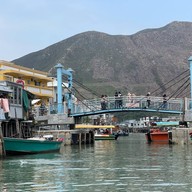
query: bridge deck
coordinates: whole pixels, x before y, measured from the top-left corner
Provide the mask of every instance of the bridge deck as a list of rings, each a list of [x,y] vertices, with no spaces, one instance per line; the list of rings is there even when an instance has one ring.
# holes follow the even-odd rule
[[[72,116],[90,115],[93,114],[100,114],[108,112],[110,113],[114,112],[131,111],[138,111],[159,112],[166,113],[181,114],[183,111],[184,102],[182,98],[174,98],[168,99],[166,103],[163,103],[163,98],[161,97],[150,97],[150,105],[148,108],[147,102],[147,98],[144,96],[137,96],[130,98],[126,97],[128,96],[124,96],[120,98],[111,97],[107,97],[104,102],[104,104],[103,105],[103,100],[96,98],[98,99],[87,100],[82,103],[74,104],[71,112]]]

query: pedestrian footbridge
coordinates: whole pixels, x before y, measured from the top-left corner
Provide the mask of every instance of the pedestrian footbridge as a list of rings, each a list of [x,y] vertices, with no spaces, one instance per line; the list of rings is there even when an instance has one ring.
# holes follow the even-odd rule
[[[184,110],[184,108],[189,110],[190,108],[190,101],[189,99],[177,98],[173,98],[167,99],[166,103],[163,103],[163,97],[150,97],[150,105],[148,108],[147,104],[147,100],[146,96],[135,96],[131,98],[128,98],[127,96],[123,96],[120,98],[110,97],[106,97],[104,101],[99,98],[97,98],[89,100],[85,100],[81,102],[74,102],[71,109],[70,115],[75,117],[76,116],[84,116],[100,114],[106,113],[123,112],[139,111],[152,112],[168,113],[175,114],[182,114]]]
[[[62,111],[58,112],[58,104],[45,106],[47,110],[39,108],[35,108],[35,117],[37,118],[45,116],[54,115],[62,115],[76,118],[86,116],[97,115],[109,113],[122,112],[154,112],[182,115],[182,119],[186,121],[192,121],[192,103],[191,99],[187,98],[171,98],[167,99],[166,103],[167,104],[163,103],[163,97],[156,97],[150,96],[150,107],[147,106],[147,100],[146,96],[136,96],[129,98],[126,96],[122,96],[121,98],[109,97],[105,98],[105,100],[101,100],[101,98],[97,98],[88,100],[78,101],[79,100],[72,101],[71,107],[69,110],[67,103],[62,103],[59,107],[63,106],[62,107]]]

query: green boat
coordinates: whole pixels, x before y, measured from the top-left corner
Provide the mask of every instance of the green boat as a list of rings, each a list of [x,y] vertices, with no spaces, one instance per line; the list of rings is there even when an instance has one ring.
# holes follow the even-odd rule
[[[60,150],[61,145],[62,141],[54,141],[50,140],[33,138],[29,139],[15,138],[4,137],[3,139],[4,145],[4,149],[6,153],[6,155],[12,155],[27,154],[46,153],[51,152],[55,152]]]

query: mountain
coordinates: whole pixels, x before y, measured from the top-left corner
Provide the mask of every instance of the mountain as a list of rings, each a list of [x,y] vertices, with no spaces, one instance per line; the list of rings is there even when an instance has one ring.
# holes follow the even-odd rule
[[[61,63],[64,67],[66,69],[70,67],[74,70],[74,78],[90,88],[102,94],[113,94],[115,90],[121,90],[123,94],[127,94],[128,91],[138,94],[144,94],[157,88],[162,86],[164,83],[178,75],[182,72],[188,69],[188,59],[192,53],[192,22],[177,22],[175,21],[161,28],[143,30],[133,35],[111,35],[104,33],[92,31],[81,33],[54,44],[42,50],[35,52],[14,60],[12,62],[19,65],[44,71],[48,71],[58,63]]]

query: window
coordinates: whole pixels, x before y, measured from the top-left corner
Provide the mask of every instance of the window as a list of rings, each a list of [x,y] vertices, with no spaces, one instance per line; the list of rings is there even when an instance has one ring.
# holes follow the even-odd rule
[[[10,98],[10,103],[15,104],[21,105],[22,103],[22,99],[21,101],[22,95],[21,96],[22,90],[22,88],[15,86],[12,87],[13,91]]]

